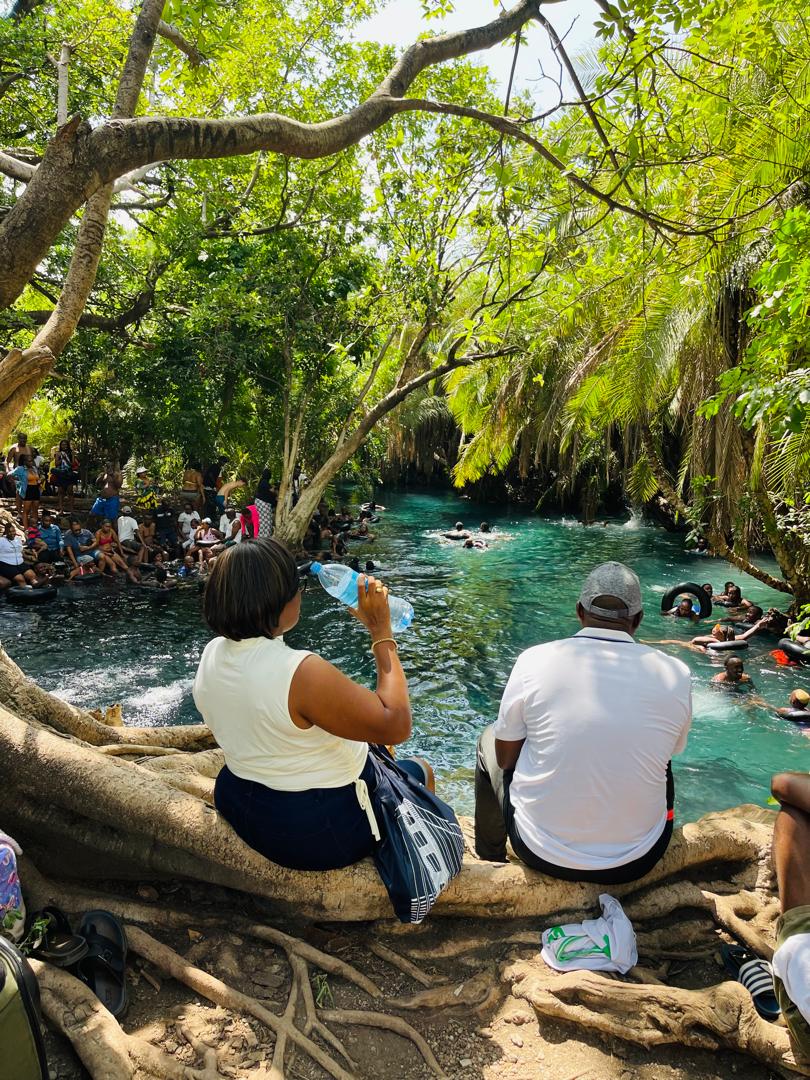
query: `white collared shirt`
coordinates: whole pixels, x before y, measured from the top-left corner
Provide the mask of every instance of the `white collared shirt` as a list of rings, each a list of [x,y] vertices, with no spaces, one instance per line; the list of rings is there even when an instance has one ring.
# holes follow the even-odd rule
[[[0,535],[0,561],[11,566],[20,566],[24,563],[23,550],[23,542],[21,538],[17,536],[10,540],[4,535]]]
[[[666,767],[672,756],[683,752],[691,722],[691,684],[689,668],[679,660],[637,642],[626,632],[586,627],[576,636],[531,647],[518,657],[505,690],[494,729],[496,740],[523,741],[510,790],[517,829],[525,844],[541,858],[557,866],[579,869],[609,869],[634,861],[650,851],[666,825]]]

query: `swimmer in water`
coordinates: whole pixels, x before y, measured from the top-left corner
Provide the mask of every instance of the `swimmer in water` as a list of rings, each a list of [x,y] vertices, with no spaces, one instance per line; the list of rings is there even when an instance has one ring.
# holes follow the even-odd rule
[[[717,623],[712,629],[711,634],[693,637],[688,643],[678,639],[665,639],[657,641],[646,641],[645,644],[668,644],[691,649],[697,652],[704,653],[712,651],[709,647],[715,643],[731,641],[744,641],[755,632],[755,627],[743,634],[736,634],[732,627]]]
[[[776,708],[775,711],[778,715],[789,719],[795,722],[803,724],[810,724],[810,694],[806,691],[802,689],[795,689],[790,694],[788,699],[789,705],[787,708]],[[804,713],[804,716],[797,716],[799,712]]]
[[[483,521],[478,528],[481,533],[491,533],[491,526],[489,522]]]
[[[444,537],[451,540],[466,540],[470,538],[470,534],[469,531],[465,530],[462,522],[456,522],[453,530],[443,534]]]
[[[679,618],[687,618],[693,621],[697,621],[699,617],[697,613],[694,612],[691,599],[687,597],[682,597],[676,606],[663,614]]]
[[[482,550],[487,549],[488,545],[483,540],[469,538],[464,541],[463,547],[466,549],[475,549]]]
[[[744,672],[744,665],[742,659],[736,656],[730,656],[725,661],[724,666],[725,670],[717,675],[711,680],[713,685],[720,685],[730,687],[741,687],[752,688],[754,685],[749,675]]]

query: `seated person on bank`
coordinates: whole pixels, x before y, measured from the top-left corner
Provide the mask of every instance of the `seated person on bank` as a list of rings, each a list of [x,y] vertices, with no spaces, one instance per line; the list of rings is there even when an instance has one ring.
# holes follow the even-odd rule
[[[411,716],[407,685],[392,634],[387,589],[372,577],[361,577],[355,615],[370,633],[370,649],[377,666],[377,684],[373,691],[353,681],[316,653],[287,646],[283,636],[297,625],[302,608],[297,562],[283,545],[270,539],[235,545],[218,556],[205,591],[204,614],[215,636],[204,649],[192,689],[195,703],[222,750],[226,764],[217,777],[214,796],[217,809],[246,843],[280,866],[306,870],[336,869],[359,861],[375,851],[368,790],[376,774],[367,743],[400,744],[411,735]],[[432,783],[428,765],[413,759],[399,759],[399,764],[421,782]]]
[[[41,517],[41,522],[38,528],[39,545],[37,543],[37,558],[39,562],[48,563],[56,562],[64,558],[64,543],[61,531],[55,521],[54,516],[49,510],[43,510]]]
[[[497,722],[483,732],[478,745],[475,784],[475,834],[477,855],[491,862],[505,860],[507,836],[518,857],[527,865],[559,879],[612,884],[634,881],[649,872],[664,854],[672,834],[674,791],[670,759],[684,750],[692,717],[690,670],[681,661],[633,640],[643,615],[639,578],[624,564],[609,562],[596,567],[585,581],[575,610],[583,628],[573,637],[532,647],[518,657],[504,693]]]
[[[83,527],[78,519],[71,519],[69,530],[63,534],[63,538],[65,554],[70,570],[69,576],[73,577],[77,575],[81,568],[94,565],[100,572],[106,568],[106,560],[96,546],[93,533]]]
[[[137,555],[139,562],[146,561],[146,555],[142,541],[137,520],[132,514],[132,508],[128,505],[122,507],[122,511],[116,523],[116,529],[121,546],[127,554]]]
[[[12,521],[7,521],[0,539],[0,587],[5,588],[10,585],[24,587],[34,587],[44,583],[25,562],[23,551],[23,540],[17,533],[16,527]]]
[[[789,1033],[795,1057],[801,1064],[810,1065],[810,775],[802,773],[783,773],[772,777],[772,794],[782,804],[775,823],[773,839],[773,865],[776,873],[782,913],[776,924],[776,949],[773,956],[774,987]]]

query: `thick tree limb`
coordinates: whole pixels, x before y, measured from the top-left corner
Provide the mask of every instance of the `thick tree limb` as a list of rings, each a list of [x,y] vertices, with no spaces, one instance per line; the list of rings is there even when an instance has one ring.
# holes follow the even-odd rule
[[[32,178],[36,171],[36,166],[5,153],[0,152],[0,172],[10,178],[27,184]]]
[[[131,44],[133,62],[125,64],[114,118],[92,129],[77,118],[65,125],[48,146],[42,161],[27,188],[0,225],[0,310],[14,301],[69,218],[95,191],[130,171],[158,161],[176,158],[213,158],[237,156],[264,150],[309,159],[331,156],[355,144],[388,121],[395,114],[398,100],[426,68],[492,47],[517,32],[536,15],[539,0],[522,0],[487,25],[418,41],[407,49],[372,95],[346,114],[319,123],[307,124],[279,114],[264,114],[236,119],[154,118],[118,119],[127,112],[121,102],[137,100],[139,60],[146,60],[163,10],[161,0],[145,0]]]
[[[34,338],[32,348],[49,349],[54,359],[58,357],[74,333],[96,279],[114,187],[113,182],[108,182],[92,193],[85,208],[67,275],[56,306],[43,327]],[[135,24],[120,77],[112,120],[119,120],[133,115],[136,109],[147,65],[154,43],[165,0],[142,0],[142,5]],[[11,394],[4,397],[0,406],[0,442],[5,442],[13,426],[44,379],[44,375],[37,375],[25,381]],[[72,121],[61,126],[49,147],[59,143],[59,159],[65,164],[71,156],[72,142],[79,127]],[[4,226],[36,185],[48,156],[47,150],[45,159],[23,195],[4,221]],[[30,215],[33,207],[27,206],[24,214]],[[3,274],[0,270],[0,293]],[[57,184],[59,177],[51,177]]]

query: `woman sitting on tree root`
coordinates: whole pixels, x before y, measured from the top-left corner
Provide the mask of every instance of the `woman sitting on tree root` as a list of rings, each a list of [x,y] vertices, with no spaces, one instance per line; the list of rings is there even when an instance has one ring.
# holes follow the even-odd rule
[[[205,619],[217,636],[205,648],[194,683],[194,701],[223,751],[226,763],[215,783],[215,806],[246,843],[275,863],[292,869],[325,870],[348,866],[371,854],[374,848],[369,793],[375,775],[367,743],[399,744],[411,735],[411,716],[407,685],[392,635],[387,589],[373,577],[360,576],[355,616],[369,629],[377,671],[376,693],[356,684],[327,661],[308,651],[291,649],[282,639],[300,620],[301,598],[298,570],[292,555],[282,544],[272,539],[234,545],[218,558],[207,583],[204,605]],[[401,758],[398,765],[432,788],[432,772],[426,762]]]

